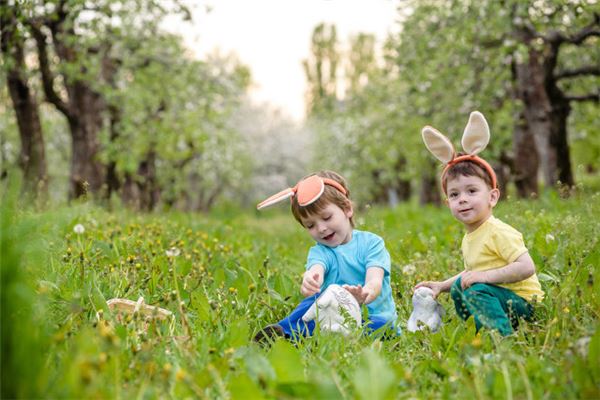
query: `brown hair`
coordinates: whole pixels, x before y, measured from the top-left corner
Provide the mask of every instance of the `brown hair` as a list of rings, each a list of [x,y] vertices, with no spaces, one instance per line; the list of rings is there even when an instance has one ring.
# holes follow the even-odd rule
[[[447,192],[447,182],[460,176],[470,177],[471,176],[475,176],[481,178],[486,184],[489,189],[492,189],[492,179],[488,172],[485,169],[475,162],[467,160],[456,163],[447,170],[442,182],[442,186],[445,193]]]
[[[339,190],[332,186],[325,184],[323,194],[314,202],[306,206],[299,206],[296,196],[292,197],[291,206],[292,213],[297,221],[302,225],[302,218],[307,218],[312,215],[318,214],[330,204],[336,205],[345,211],[349,210],[352,206],[349,189],[345,180],[342,176],[335,172],[327,170],[323,170],[316,173],[305,176],[303,179],[313,175],[331,179],[340,184],[346,191],[346,195],[340,192]],[[354,222],[352,217],[350,217],[351,226],[354,227]]]

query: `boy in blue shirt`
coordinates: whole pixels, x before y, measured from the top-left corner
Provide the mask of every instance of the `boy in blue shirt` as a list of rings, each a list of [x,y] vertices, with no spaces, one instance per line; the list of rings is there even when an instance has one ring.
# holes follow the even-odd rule
[[[353,295],[360,304],[365,304],[368,310],[368,321],[363,321],[371,332],[385,327],[395,331],[397,315],[390,284],[390,256],[381,237],[369,232],[354,229],[353,208],[346,182],[339,174],[331,171],[320,171],[301,180],[295,187],[287,189],[271,197],[259,204],[257,208],[261,209],[291,197],[291,210],[295,218],[306,230],[316,243],[309,251],[300,291],[305,298],[287,317],[275,324],[269,325],[256,334],[254,341],[261,342],[270,337],[276,336],[295,337],[312,335],[315,325],[315,321],[303,322],[302,317],[325,289],[332,284],[339,284]]]

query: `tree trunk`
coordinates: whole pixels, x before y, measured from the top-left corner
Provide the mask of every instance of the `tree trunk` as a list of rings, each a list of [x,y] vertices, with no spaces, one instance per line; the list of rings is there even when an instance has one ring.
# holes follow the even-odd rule
[[[425,168],[422,170],[419,197],[419,205],[434,204],[438,205],[441,204],[441,199],[440,186],[436,177],[436,165],[433,161],[429,161],[429,168]]]
[[[77,82],[67,86],[70,93],[72,112],[69,118],[69,124],[72,140],[72,153],[69,196],[71,199],[80,197],[89,193],[99,193],[103,186],[105,173],[103,164],[97,159],[100,146],[98,139],[98,134],[102,127],[102,113],[104,109],[104,103],[100,95],[96,93],[85,83]]]
[[[137,210],[152,211],[156,206],[160,199],[160,190],[157,183],[156,168],[156,152],[153,150],[149,150],[144,160],[140,162],[135,177],[128,173],[125,176],[124,183],[122,189],[122,199],[125,204]]]
[[[544,181],[547,187],[553,187],[558,180],[557,165],[557,152],[551,140],[552,124],[552,107],[545,87],[546,73],[541,61],[542,55],[536,50],[530,47],[528,60],[524,63],[516,64],[517,97],[522,101],[523,111],[522,115],[527,123],[522,128],[531,131],[526,135],[532,135],[535,142]]]
[[[551,121],[551,137],[550,141],[555,150],[557,155],[556,164],[558,180],[560,184],[572,187],[575,183],[571,166],[570,152],[567,135],[568,136],[567,126],[568,118],[571,111],[571,107],[568,100],[557,86],[555,81],[553,80],[549,89],[549,93],[552,106]]]
[[[63,74],[63,92],[66,92],[66,100],[62,100],[63,94],[55,89],[54,77],[51,67],[51,62],[47,48],[49,42],[42,25],[35,21],[30,21],[29,25],[36,41],[43,86],[47,100],[51,103],[67,118],[70,129],[72,144],[72,152],[70,178],[69,199],[77,198],[88,193],[98,193],[103,186],[105,172],[104,167],[97,157],[99,150],[98,134],[103,126],[102,116],[106,106],[100,94],[93,90],[92,83],[79,78]],[[47,27],[51,33],[51,43],[62,64],[72,66],[77,63],[78,53],[73,43],[78,38],[72,26],[66,25],[68,10],[64,9],[66,3],[61,3],[54,19],[45,20]],[[85,66],[79,65],[80,73],[86,74]]]
[[[1,49],[5,60],[9,60],[7,64],[11,66],[6,73],[8,90],[13,104],[18,125],[21,145],[19,164],[23,172],[24,182],[23,190],[25,194],[34,198],[43,199],[47,198],[47,168],[44,143],[39,113],[39,107],[34,95],[30,89],[25,74],[26,68],[22,37],[16,29],[16,22],[15,15],[7,11],[0,17],[1,35]]]
[[[140,189],[141,198],[140,208],[145,211],[151,211],[158,204],[160,192],[157,185],[156,166],[156,152],[152,149],[147,154],[145,159],[140,164],[138,170],[138,175],[140,180],[138,185]]]
[[[535,195],[539,192],[538,183],[538,172],[539,160],[533,136],[529,128],[528,123],[521,110],[516,114],[514,123],[513,142],[514,161],[513,166],[514,181],[517,191],[518,198],[526,198]]]

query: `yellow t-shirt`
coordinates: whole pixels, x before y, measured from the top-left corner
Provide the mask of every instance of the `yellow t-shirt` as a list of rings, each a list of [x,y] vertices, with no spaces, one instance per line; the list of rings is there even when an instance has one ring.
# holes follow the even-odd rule
[[[509,264],[528,251],[524,244],[522,234],[509,225],[492,216],[480,226],[476,230],[465,235],[462,242],[462,251],[466,270],[475,271],[482,271],[504,267]],[[536,274],[520,282],[496,284],[514,292],[528,301],[532,301],[534,297],[539,301],[543,300],[544,294]]]

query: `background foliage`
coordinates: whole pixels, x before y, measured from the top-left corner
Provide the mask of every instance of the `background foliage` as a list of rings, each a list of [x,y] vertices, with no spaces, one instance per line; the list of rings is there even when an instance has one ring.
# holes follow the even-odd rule
[[[361,204],[390,204],[419,197],[421,203],[439,202],[436,180],[437,165],[425,151],[418,132],[427,123],[448,134],[457,145],[469,112],[477,108],[487,116],[493,136],[485,155],[497,169],[505,192],[515,191],[512,184],[521,181],[524,167],[536,182],[539,158],[540,176],[546,176],[548,166],[539,147],[522,149],[536,165],[522,165],[517,140],[527,107],[547,108],[542,102],[526,105],[516,70],[539,55],[556,50],[556,68],[545,79],[553,79],[568,100],[567,142],[558,146],[562,159],[575,170],[575,183],[598,171],[598,78],[599,4],[591,0],[500,1],[436,0],[402,2],[397,9],[398,28],[383,44],[364,32],[342,39],[335,27],[324,23],[316,26],[310,41],[312,51],[304,63],[308,86],[306,99],[309,118],[304,125],[290,121],[281,112],[248,102],[247,92],[252,82],[251,71],[233,55],[214,54],[203,60],[195,59],[185,47],[182,38],[167,32],[163,27],[168,18],[189,25],[194,5],[180,0],[168,2],[106,0],[91,8],[81,1],[51,0],[20,3],[3,0],[2,11],[15,35],[7,42],[9,50],[20,44],[28,57],[18,72],[38,104],[46,158],[50,198],[60,203],[72,190],[81,161],[98,161],[101,187],[89,182],[87,194],[99,199],[118,199],[136,209],[208,210],[220,202],[247,206],[273,192],[273,187],[286,187],[314,169],[336,169],[354,183],[356,200]],[[101,100],[96,109],[81,109],[81,122],[100,117],[88,139],[98,142],[97,151],[86,158],[76,146],[72,127],[59,105],[74,104],[72,81]],[[8,170],[23,163],[23,156],[10,98],[2,85],[2,174],[6,179]],[[3,84],[15,65],[16,56],[8,50],[3,56]],[[48,50],[48,71],[44,76],[39,50],[40,34]],[[54,20],[62,21],[63,34],[52,34]],[[536,33],[535,40],[523,41],[523,30]],[[535,186],[517,192],[528,196],[539,191]],[[61,46],[71,49],[72,58],[61,57]],[[48,92],[45,75],[52,77],[54,92]],[[544,181],[544,187],[553,187],[556,181]],[[548,138],[535,138],[538,146]]]

